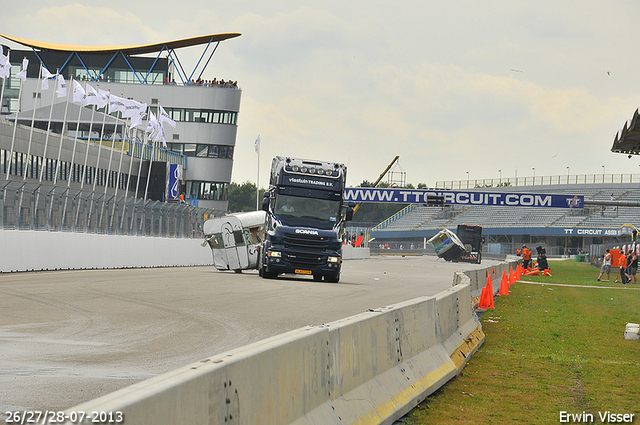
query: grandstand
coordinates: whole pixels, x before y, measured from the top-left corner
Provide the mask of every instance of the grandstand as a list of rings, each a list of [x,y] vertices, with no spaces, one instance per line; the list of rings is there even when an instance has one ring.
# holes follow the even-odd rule
[[[452,205],[441,207],[430,207],[412,204],[370,230],[370,245],[374,250],[379,246],[388,244],[393,248],[401,246],[405,249],[412,244],[427,250],[426,241],[444,228],[455,231],[459,224],[482,225],[485,238],[485,254],[511,254],[525,242],[531,247],[544,246],[549,255],[565,255],[588,251],[591,244],[623,244],[631,241],[636,225],[640,219],[640,182],[634,182],[632,177],[630,181],[611,183],[567,184],[494,187],[472,189],[479,192],[497,192],[574,195],[584,195],[585,207],[580,209],[528,207]],[[635,202],[638,206],[627,206]],[[628,205],[615,205],[624,203]]]

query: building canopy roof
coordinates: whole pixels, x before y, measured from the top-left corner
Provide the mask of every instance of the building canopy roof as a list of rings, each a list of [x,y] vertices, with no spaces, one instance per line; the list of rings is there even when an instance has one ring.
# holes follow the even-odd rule
[[[611,150],[612,152],[632,155],[636,155],[640,154],[640,115],[638,110],[636,110],[631,121],[626,122],[622,130],[617,133]]]
[[[226,33],[224,34],[217,34],[194,37],[171,41],[150,44],[132,45],[110,46],[94,46],[72,45],[35,41],[17,37],[1,34],[0,37],[34,49],[46,51],[96,53],[100,54],[121,52],[126,55],[136,55],[159,52],[165,48],[172,50],[175,49],[222,41],[240,36],[240,33]]]

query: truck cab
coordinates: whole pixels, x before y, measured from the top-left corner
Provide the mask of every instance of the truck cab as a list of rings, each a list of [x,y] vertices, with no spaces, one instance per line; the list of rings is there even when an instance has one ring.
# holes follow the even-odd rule
[[[335,283],[339,282],[342,263],[342,248],[345,222],[351,219],[353,214],[353,206],[344,205],[344,190],[346,179],[346,167],[342,164],[281,157],[275,157],[272,162],[269,190],[265,194],[262,209],[266,212],[265,235],[261,247],[259,273],[264,278],[273,278],[281,274],[289,273],[312,276],[317,282],[323,278],[328,282]]]

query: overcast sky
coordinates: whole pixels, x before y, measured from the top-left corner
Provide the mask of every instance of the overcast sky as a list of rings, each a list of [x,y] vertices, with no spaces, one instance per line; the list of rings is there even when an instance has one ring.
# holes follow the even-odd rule
[[[271,157],[280,155],[347,163],[349,186],[375,180],[397,154],[408,183],[434,185],[439,181],[489,178],[527,176],[562,175],[591,174],[614,173],[640,173],[640,159],[610,152],[615,135],[640,105],[639,2],[635,0],[527,1],[314,1],[169,1],[137,2],[117,0],[72,2],[31,0],[6,2],[0,14],[0,33],[36,40],[70,44],[99,45],[154,43],[207,34],[238,32],[243,36],[222,42],[203,77],[237,80],[242,92],[232,181],[256,181],[258,164],[253,141],[261,135],[260,186],[266,187]],[[178,52],[185,68],[194,68],[202,47]]]

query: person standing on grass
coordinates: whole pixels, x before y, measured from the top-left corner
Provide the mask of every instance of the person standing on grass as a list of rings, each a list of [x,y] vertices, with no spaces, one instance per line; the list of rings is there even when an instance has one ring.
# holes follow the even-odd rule
[[[633,279],[633,283],[636,284],[638,283],[637,279],[638,261],[638,257],[635,251],[630,251],[629,257],[628,278],[628,282],[631,283],[631,279]]]
[[[532,252],[525,246],[527,245],[523,245],[522,249],[523,267],[526,271],[531,265],[531,258]]]
[[[600,281],[602,276],[606,273],[607,277],[606,281],[610,281],[610,271],[611,267],[612,255],[609,249],[606,249],[606,253],[605,253],[600,273],[597,279],[599,281]]]
[[[618,262],[620,279],[622,284],[626,284],[626,277],[627,259],[625,255],[625,251],[623,250],[622,249]],[[616,282],[618,282],[617,280],[616,278]]]

